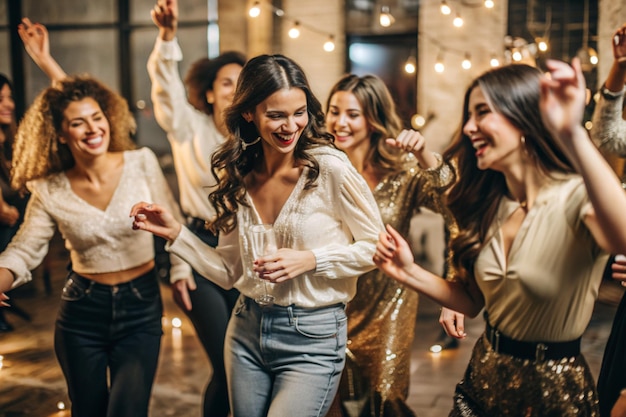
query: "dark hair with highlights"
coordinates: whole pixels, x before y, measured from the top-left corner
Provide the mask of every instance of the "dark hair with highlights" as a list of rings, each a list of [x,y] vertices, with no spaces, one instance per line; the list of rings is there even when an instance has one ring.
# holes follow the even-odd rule
[[[280,90],[297,88],[305,93],[307,106],[308,122],[295,147],[294,156],[297,162],[309,168],[305,188],[312,188],[319,174],[319,164],[309,151],[317,146],[333,146],[334,137],[324,130],[324,114],[320,103],[313,94],[302,68],[292,60],[282,55],[260,55],[247,62],[240,73],[233,103],[226,111],[225,120],[230,136],[212,156],[212,171],[218,182],[216,189],[208,196],[217,213],[217,217],[212,224],[212,229],[228,232],[233,230],[237,225],[236,214],[239,205],[246,206],[244,178],[263,157],[263,150],[260,141],[244,148],[243,143],[251,143],[258,138],[259,134],[254,123],[247,123],[242,114],[249,112],[254,113],[256,107],[270,96]]]
[[[499,113],[522,132],[525,138],[525,149],[532,164],[548,176],[551,172],[574,173],[574,168],[542,122],[539,105],[541,72],[537,68],[522,64],[514,64],[490,70],[477,78],[470,86],[465,93],[461,126],[455,138],[444,154],[444,158],[457,164],[458,181],[452,187],[448,196],[448,205],[458,223],[459,233],[451,239],[452,263],[460,279],[467,279],[473,275],[474,262],[486,241],[489,228],[494,220],[501,198],[508,193],[504,175],[494,170],[480,170],[477,166],[477,159],[470,139],[463,133],[462,128],[469,119],[469,98],[473,89],[479,87],[485,96],[492,111]]]
[[[10,183],[10,161],[12,160],[13,146],[17,128],[15,114],[15,110],[10,124],[1,124],[0,129],[4,136],[4,141],[2,144],[2,148],[0,151],[0,175],[2,175],[3,179],[6,183]],[[4,88],[4,86],[8,86],[12,95],[14,90],[10,79],[0,72],[0,89]]]

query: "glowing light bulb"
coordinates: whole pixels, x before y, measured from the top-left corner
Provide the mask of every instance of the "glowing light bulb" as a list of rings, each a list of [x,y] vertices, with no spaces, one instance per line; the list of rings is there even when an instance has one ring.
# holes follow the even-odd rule
[[[331,35],[328,40],[324,43],[323,48],[326,52],[330,52],[334,51],[335,48],[334,37]]]
[[[394,17],[391,14],[388,6],[381,6],[381,11],[379,15],[379,21],[380,25],[384,27],[388,27],[392,25],[395,21]]]
[[[458,28],[462,27],[464,23],[464,22],[460,15],[458,13],[455,18],[453,20],[453,25]]]
[[[440,10],[442,14],[447,15],[451,14],[451,9],[448,5],[446,1],[445,0],[441,2]]]
[[[181,328],[182,324],[182,320],[180,318],[176,317],[173,317],[171,323],[172,323],[172,327],[177,328]]]
[[[491,67],[497,67],[501,64],[500,63],[497,57],[493,56],[490,60],[490,63]]]
[[[260,4],[257,0],[249,10],[249,16],[253,18],[255,18],[259,16],[261,11],[260,8]]]
[[[439,344],[433,344],[429,349],[431,353],[438,353],[442,352],[443,348],[443,346]]]
[[[293,26],[292,26],[288,32],[289,37],[293,39],[295,39],[299,37],[300,35],[299,22],[296,21]]]
[[[485,0],[484,3],[485,8],[490,9],[494,7],[494,5],[495,5],[493,0]]]
[[[463,69],[468,70],[470,69],[472,65],[471,61],[470,56],[466,54],[464,60],[463,60],[461,65]]]

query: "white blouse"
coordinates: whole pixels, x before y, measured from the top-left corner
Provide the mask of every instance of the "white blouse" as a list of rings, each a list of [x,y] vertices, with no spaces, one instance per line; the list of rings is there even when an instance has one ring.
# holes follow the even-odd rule
[[[211,156],[220,144],[224,142],[224,138],[216,128],[213,117],[197,110],[188,102],[187,95],[177,67],[183,56],[177,40],[163,41],[158,37],[147,63],[148,73],[152,82],[151,95],[155,117],[159,125],[167,134],[171,147],[180,195],[180,205],[186,215],[209,220],[215,216],[215,210],[209,201],[208,195],[216,181],[211,171]]]
[[[304,190],[307,168],[304,169],[294,189],[282,209],[274,224],[278,247],[312,251],[316,259],[316,269],[282,283],[267,283],[266,288],[275,298],[275,303],[283,306],[294,305],[310,308],[348,302],[355,295],[357,277],[375,268],[373,257],[378,236],[383,226],[376,203],[365,181],[353,167],[344,153],[328,146],[311,150],[320,166],[320,174],[313,189]],[[254,299],[263,293],[266,282],[258,279],[252,268],[253,256],[247,232],[250,226],[262,222],[251,200],[248,196],[249,207],[239,206],[237,216],[238,227],[230,234],[221,234],[217,250],[206,245],[184,227],[176,240],[167,244],[166,248],[186,260],[203,276],[210,277],[217,284],[225,288],[235,287],[244,295]]]
[[[163,205],[173,212],[178,218],[182,218],[156,157],[149,148],[124,152],[124,167],[119,183],[106,209],[102,210],[91,205],[74,193],[66,173],[58,173],[28,183],[31,195],[21,227],[5,251],[0,254],[0,266],[10,269],[15,276],[14,287],[32,280],[31,271],[41,263],[48,250],[49,243],[57,226],[65,242],[65,247],[69,251],[73,269],[77,274],[85,273],[92,274],[122,271],[145,264],[154,258],[153,234],[132,230],[132,219],[129,215],[132,205],[140,201],[156,202]],[[182,279],[191,276],[191,268],[177,257],[171,256],[171,279]]]

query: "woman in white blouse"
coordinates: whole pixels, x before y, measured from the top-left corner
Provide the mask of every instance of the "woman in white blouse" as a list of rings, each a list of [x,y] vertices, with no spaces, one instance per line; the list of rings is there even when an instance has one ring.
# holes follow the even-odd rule
[[[70,253],[71,269],[64,287],[55,329],[55,351],[66,379],[73,417],[144,417],[148,415],[149,399],[158,361],[162,331],[161,325],[162,305],[154,261],[153,236],[133,232],[127,212],[138,197],[157,200],[175,214],[178,210],[155,155],[146,148],[135,151],[131,138],[135,123],[124,99],[91,77],[69,77],[44,90],[27,112],[18,130],[14,151],[12,187],[31,192],[23,224],[5,251],[0,254],[0,294],[30,280],[32,270],[43,260],[54,232],[58,228]],[[190,267],[172,255],[171,275],[187,280],[191,274]]]
[[[178,69],[179,64],[183,57],[176,35],[178,22],[178,0],[159,0],[152,12],[152,18],[160,31],[147,63],[148,73],[152,83],[151,94],[155,118],[161,128],[166,132],[171,148],[178,185],[181,208],[187,218],[187,227],[205,242],[213,246],[217,245],[218,237],[205,227],[206,221],[215,217],[215,210],[208,200],[208,192],[217,183],[211,171],[211,154],[224,142],[227,131],[224,120],[224,110],[232,103],[238,76],[246,60],[243,54],[236,52],[225,52],[214,58],[201,58],[193,63],[187,73],[183,84]],[[171,283],[174,299],[192,321],[198,337],[211,362],[212,372],[203,396],[202,408],[204,417],[228,417],[229,405],[223,355],[225,334],[230,316],[239,294],[236,289],[225,290],[194,271],[193,281],[179,280]]]
[[[205,245],[158,204],[143,202],[133,207],[134,227],[152,232],[168,239],[170,251],[184,258],[197,270],[224,288],[235,287],[242,293],[230,321],[225,342],[225,359],[233,417],[290,416],[324,416],[334,397],[345,360],[346,328],[345,304],[355,295],[357,277],[373,268],[373,256],[377,235],[382,225],[376,204],[367,185],[345,156],[332,145],[332,137],[324,131],[324,115],[320,104],[311,91],[302,69],[290,59],[280,55],[262,55],[249,61],[241,72],[233,104],[227,112],[226,121],[231,136],[213,156],[212,163],[220,182],[210,196],[218,215],[212,226],[221,232],[217,250]],[[254,257],[248,229],[256,224],[273,224],[279,249],[270,255]],[[273,305],[265,305],[255,302],[266,291],[274,297]]]

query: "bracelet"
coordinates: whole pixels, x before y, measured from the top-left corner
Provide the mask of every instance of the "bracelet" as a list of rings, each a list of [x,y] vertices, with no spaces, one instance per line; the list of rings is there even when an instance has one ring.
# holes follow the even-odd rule
[[[624,90],[622,87],[622,91],[615,92],[608,90],[604,84],[600,90],[600,94],[607,100],[615,100],[622,96],[624,94]]]

